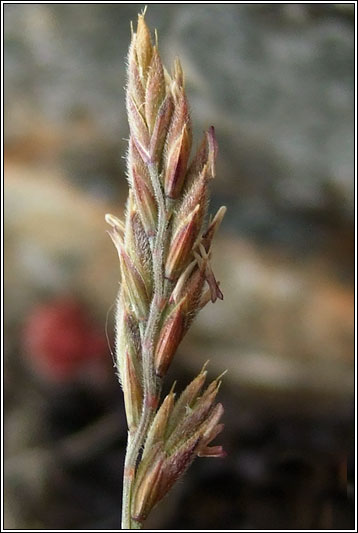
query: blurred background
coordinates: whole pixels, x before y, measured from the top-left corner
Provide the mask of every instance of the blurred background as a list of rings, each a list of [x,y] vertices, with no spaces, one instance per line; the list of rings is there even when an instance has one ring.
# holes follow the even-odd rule
[[[184,387],[208,358],[210,378],[228,369],[219,397],[225,407],[225,432],[218,439],[228,451],[227,459],[198,459],[184,478],[147,521],[148,529],[348,529],[354,527],[353,481],[354,437],[354,321],[354,4],[178,4],[148,5],[148,25],[158,30],[162,60],[169,66],[177,54],[183,62],[196,139],[214,123],[219,144],[218,177],[211,183],[212,211],[224,203],[229,208],[215,245],[213,262],[225,299],[207,307],[195,321],[172,366],[166,385],[177,379],[177,391]],[[26,529],[118,529],[126,431],[121,391],[114,375],[109,346],[113,344],[113,306],[118,287],[118,261],[106,231],[105,212],[121,216],[127,192],[123,161],[128,133],[124,99],[125,59],[130,38],[130,20],[134,21],[143,4],[40,4],[5,4],[5,472],[5,528]]]

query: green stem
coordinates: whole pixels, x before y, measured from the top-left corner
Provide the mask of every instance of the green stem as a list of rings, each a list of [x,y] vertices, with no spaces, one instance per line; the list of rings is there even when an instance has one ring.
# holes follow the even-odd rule
[[[161,381],[156,377],[154,366],[154,352],[157,329],[161,314],[163,301],[165,297],[164,284],[164,252],[168,220],[164,196],[162,190],[156,165],[150,164],[149,170],[158,205],[158,227],[153,248],[153,263],[154,285],[153,295],[148,318],[142,340],[142,357],[144,397],[141,418],[137,428],[133,434],[128,433],[128,439],[124,469],[122,511],[122,529],[141,529],[141,524],[131,518],[132,492],[139,452],[145,441],[148,429],[156,410],[160,395],[161,387]]]

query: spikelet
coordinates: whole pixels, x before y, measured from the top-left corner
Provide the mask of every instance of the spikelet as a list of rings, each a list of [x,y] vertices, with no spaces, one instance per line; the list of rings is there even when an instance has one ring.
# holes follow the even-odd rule
[[[204,369],[187,387],[174,404],[174,395],[172,391],[166,396],[151,425],[139,467],[138,472],[149,472],[145,475],[138,476],[133,501],[133,517],[138,521],[143,521],[147,516],[149,512],[167,493],[173,485],[185,472],[196,456],[204,457],[225,457],[225,452],[221,446],[208,446],[211,442],[222,430],[224,426],[219,422],[224,410],[220,403],[215,405],[215,399],[220,383],[218,379],[211,383],[200,398],[199,393],[205,381],[206,373]]]
[[[123,528],[138,528],[152,509],[164,496],[197,456],[223,457],[222,446],[208,446],[224,426],[219,422],[223,412],[222,405],[215,403],[221,380],[215,380],[201,393],[206,377],[206,365],[176,400],[173,389],[159,405],[161,385],[178,348],[193,319],[203,306],[223,296],[210,266],[213,238],[226,210],[222,207],[213,219],[208,221],[209,181],[214,178],[217,146],[214,128],[210,126],[192,159],[192,128],[181,63],[176,59],[171,75],[163,66],[156,41],[154,45],[142,12],[138,17],[136,32],[132,31],[132,38],[129,50],[126,102],[130,134],[127,156],[127,173],[129,192],[124,223],[113,215],[106,215],[110,234],[119,255],[120,292],[117,300],[115,365],[123,390],[127,421],[130,434],[126,459],[123,498]]]

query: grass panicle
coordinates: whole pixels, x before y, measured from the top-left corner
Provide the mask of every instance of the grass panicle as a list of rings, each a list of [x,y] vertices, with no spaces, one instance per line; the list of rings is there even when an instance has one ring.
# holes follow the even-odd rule
[[[206,366],[177,398],[173,390],[160,402],[162,383],[178,348],[194,317],[207,304],[223,297],[210,265],[213,238],[226,210],[222,206],[213,219],[208,221],[209,181],[214,178],[217,149],[214,127],[208,128],[196,152],[192,155],[192,128],[182,68],[177,59],[170,75],[164,67],[158,51],[157,38],[154,43],[143,15],[141,13],[129,47],[126,101],[130,135],[127,157],[127,171],[129,194],[124,222],[113,215],[106,215],[110,235],[119,255],[120,289],[117,301],[115,365],[123,391],[128,427],[128,440],[124,471],[122,521],[122,529],[139,529],[153,507],[161,500],[196,457],[223,457],[225,453],[221,446],[209,446],[224,427],[220,422],[224,407],[215,401],[221,380],[215,380],[202,392],[206,378]]]

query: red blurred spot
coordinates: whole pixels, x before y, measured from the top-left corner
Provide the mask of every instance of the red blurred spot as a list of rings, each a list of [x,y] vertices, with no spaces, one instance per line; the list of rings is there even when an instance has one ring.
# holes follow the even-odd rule
[[[25,351],[33,368],[46,377],[59,381],[70,381],[89,365],[93,365],[93,361],[105,360],[108,356],[108,349],[104,333],[95,326],[86,307],[81,303],[72,298],[63,298],[40,306],[32,310],[26,321],[23,334],[23,340]]]

